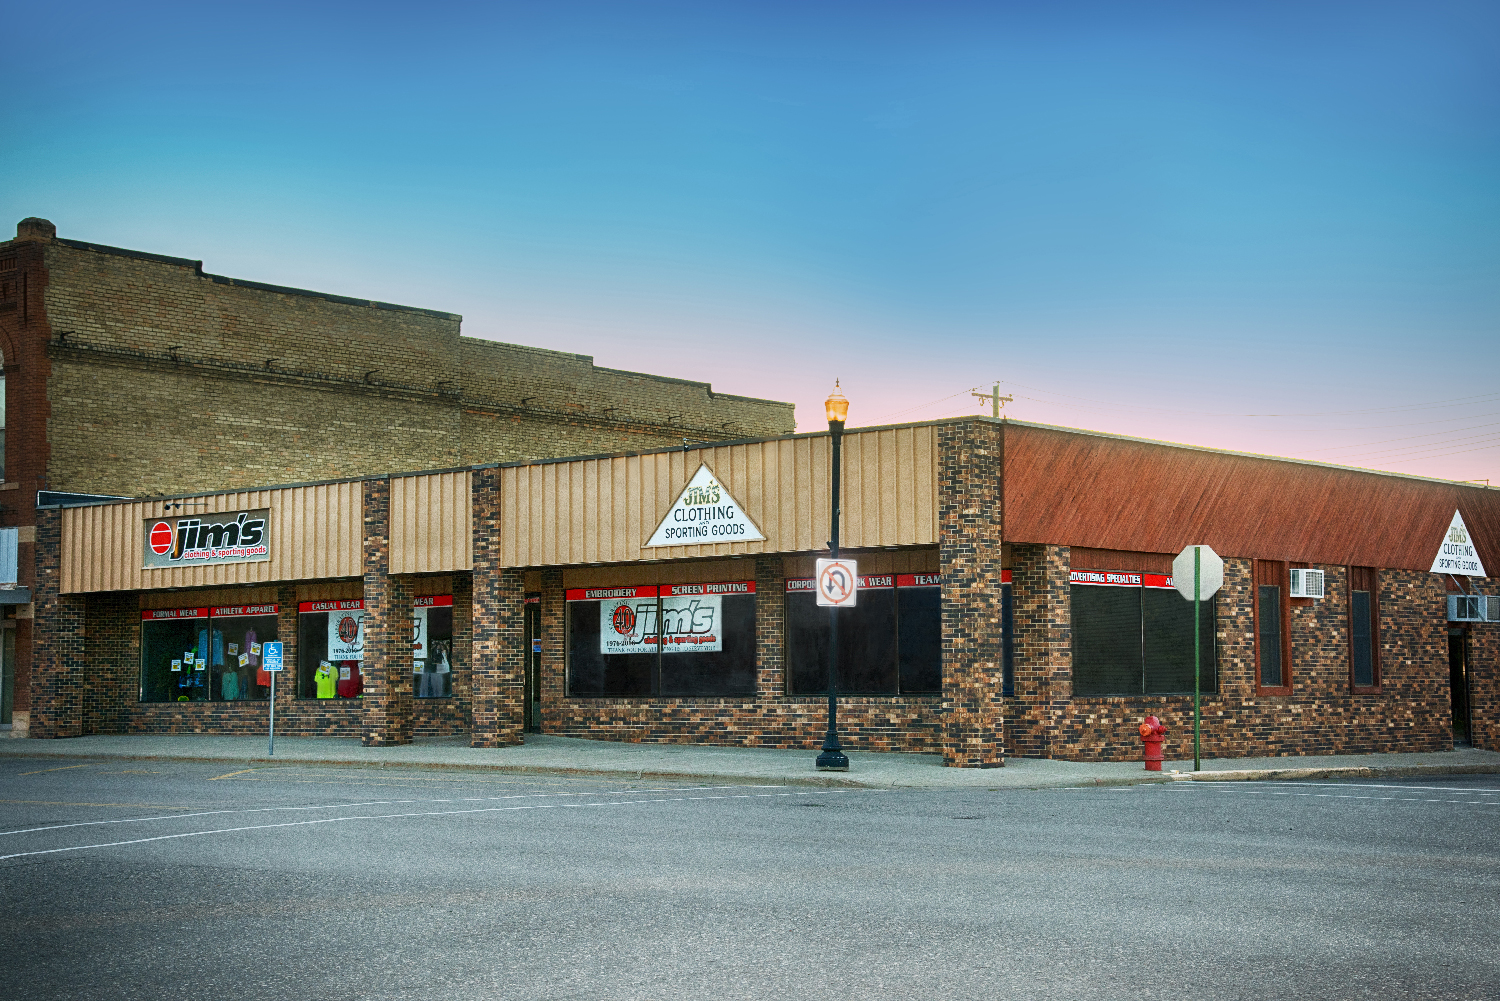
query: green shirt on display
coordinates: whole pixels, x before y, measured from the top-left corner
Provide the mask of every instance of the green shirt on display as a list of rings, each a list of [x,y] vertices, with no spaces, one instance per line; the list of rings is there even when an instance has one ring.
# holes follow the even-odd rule
[[[331,665],[324,663],[315,671],[314,677],[317,699],[330,699],[335,697],[336,680],[336,674]]]

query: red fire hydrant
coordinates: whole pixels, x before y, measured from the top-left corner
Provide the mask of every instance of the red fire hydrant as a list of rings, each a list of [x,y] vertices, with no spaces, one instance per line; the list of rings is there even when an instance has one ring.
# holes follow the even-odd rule
[[[1139,727],[1139,732],[1145,747],[1145,770],[1158,772],[1162,770],[1164,734],[1168,731],[1155,715],[1146,717]]]

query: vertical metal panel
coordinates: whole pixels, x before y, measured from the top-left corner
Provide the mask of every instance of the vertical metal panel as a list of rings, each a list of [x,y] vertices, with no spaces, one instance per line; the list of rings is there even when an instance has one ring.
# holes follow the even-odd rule
[[[470,530],[472,516],[471,473],[461,471],[391,478],[391,514],[390,565],[392,573],[411,574],[472,569]]]
[[[811,436],[644,455],[509,467],[501,469],[501,555],[508,566],[570,565],[803,551],[822,548],[829,537],[829,436]],[[937,538],[935,429],[930,426],[847,433],[844,439],[844,540],[848,546],[931,545]],[[701,463],[706,463],[766,536],[765,542],[707,544],[646,550],[641,548]]]
[[[63,510],[62,517],[61,589],[66,593],[240,584],[272,581],[357,576],[362,572],[362,490],[359,481],[265,490],[240,491],[192,499],[190,513],[214,513],[267,508],[270,512],[270,559],[264,562],[143,570],[144,519],[169,517],[163,501],[143,501]],[[172,518],[185,512],[173,511]]]

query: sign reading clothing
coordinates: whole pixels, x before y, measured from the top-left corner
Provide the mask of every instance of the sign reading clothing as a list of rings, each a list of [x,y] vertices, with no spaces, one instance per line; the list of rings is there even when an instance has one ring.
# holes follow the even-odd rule
[[[1483,566],[1460,512],[1456,511],[1429,572],[1482,577],[1488,576]]]
[[[714,653],[723,651],[723,596],[754,593],[754,582],[736,582],[569,590],[567,600],[596,600],[600,601],[599,616],[600,653],[605,655],[653,653]]]
[[[764,541],[765,537],[706,465],[702,464],[667,513],[643,548],[722,543]]]
[[[269,561],[268,536],[269,509],[202,514],[177,518],[147,518],[144,523],[143,567],[147,569]]]

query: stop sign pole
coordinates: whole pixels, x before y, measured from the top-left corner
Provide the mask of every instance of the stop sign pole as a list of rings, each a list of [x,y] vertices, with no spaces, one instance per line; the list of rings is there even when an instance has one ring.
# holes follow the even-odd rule
[[[1194,634],[1194,771],[1201,771],[1201,625],[1200,604],[1201,598],[1211,598],[1223,584],[1223,560],[1208,546],[1194,545],[1186,547],[1173,561],[1173,584],[1183,597],[1193,602]]]

